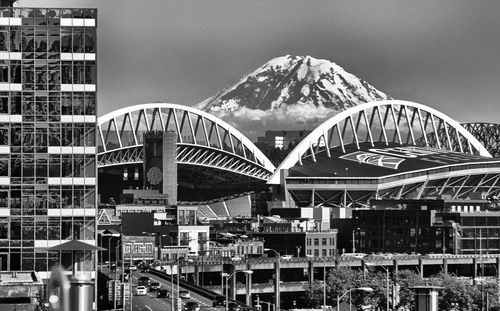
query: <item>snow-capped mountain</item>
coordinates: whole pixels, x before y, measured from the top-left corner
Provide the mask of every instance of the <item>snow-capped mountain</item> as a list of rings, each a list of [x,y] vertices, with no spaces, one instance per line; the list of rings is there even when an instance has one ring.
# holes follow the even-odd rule
[[[200,103],[196,107],[218,116],[252,138],[262,134],[264,130],[297,129],[312,129],[331,116],[339,112],[359,104],[373,101],[391,99],[384,93],[379,91],[366,82],[349,73],[333,62],[308,56],[292,56],[288,55],[273,59],[251,73],[242,78],[239,82],[221,91],[214,96]]]

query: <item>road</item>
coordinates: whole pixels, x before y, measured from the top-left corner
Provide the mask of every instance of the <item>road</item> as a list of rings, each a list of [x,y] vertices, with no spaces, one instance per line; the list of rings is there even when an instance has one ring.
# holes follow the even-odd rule
[[[165,280],[159,278],[149,273],[133,272],[132,279],[134,290],[133,289],[134,295],[132,300],[133,306],[133,311],[172,311],[171,306],[171,298],[156,298],[156,292],[152,292],[145,296],[135,296],[135,288],[137,285],[137,279],[142,276],[149,276],[153,282],[154,281],[161,283],[161,288],[171,290],[171,283]],[[194,293],[191,293],[191,299],[182,299],[183,303],[187,301],[196,301],[200,306],[200,311],[222,311],[224,308],[213,308],[211,300]],[[175,285],[174,295],[177,293]]]

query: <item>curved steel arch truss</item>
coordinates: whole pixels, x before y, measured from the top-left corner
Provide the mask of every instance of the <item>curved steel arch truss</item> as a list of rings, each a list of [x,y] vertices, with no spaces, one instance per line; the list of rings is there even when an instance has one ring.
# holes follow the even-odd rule
[[[424,146],[464,153],[477,154],[483,156],[492,157],[480,142],[457,122],[439,111],[421,104],[398,100],[387,100],[368,103],[356,106],[341,112],[326,121],[310,133],[306,138],[301,141],[280,165],[267,183],[272,184],[280,184],[281,170],[291,168],[297,164],[301,165],[303,160],[307,159],[316,162],[316,155],[321,154],[331,157],[330,148],[339,147],[345,152],[344,145],[355,144],[360,150],[360,143],[365,142],[371,143],[380,142],[388,144],[393,143],[404,145]]]
[[[490,153],[494,158],[500,157],[500,124],[492,123],[486,123],[479,122],[475,123],[463,123],[462,126],[467,130],[475,137],[479,140]]]
[[[98,166],[103,167],[139,163],[143,162],[143,137],[146,132],[153,131],[175,131],[177,135],[177,163],[216,168],[238,174],[255,178],[261,180],[267,180],[275,170],[274,166],[267,158],[252,142],[236,129],[223,121],[207,113],[191,107],[164,103],[156,103],[154,104],[146,104],[129,107],[112,112],[99,118],[98,129],[100,140],[98,159]]]

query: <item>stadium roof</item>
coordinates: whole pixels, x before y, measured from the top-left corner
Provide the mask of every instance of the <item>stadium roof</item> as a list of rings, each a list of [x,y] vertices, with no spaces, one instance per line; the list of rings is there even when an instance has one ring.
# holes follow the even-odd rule
[[[316,162],[309,160],[303,160],[302,165],[298,164],[289,169],[288,177],[329,178],[380,178],[405,173],[443,168],[452,166],[456,167],[470,164],[475,166],[479,165],[500,168],[500,160],[481,156],[428,147],[404,146],[397,144],[387,144],[379,142],[367,143],[353,144],[345,145],[343,151],[341,147],[330,148],[331,157],[316,155]]]

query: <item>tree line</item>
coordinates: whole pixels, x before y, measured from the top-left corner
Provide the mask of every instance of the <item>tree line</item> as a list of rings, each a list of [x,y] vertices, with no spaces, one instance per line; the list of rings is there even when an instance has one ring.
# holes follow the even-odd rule
[[[498,280],[484,281],[479,284],[472,285],[470,279],[459,278],[452,274],[441,272],[428,278],[423,278],[412,270],[400,270],[395,275],[391,273],[389,279],[389,296],[387,290],[387,272],[376,271],[373,267],[365,271],[342,268],[328,270],[326,280],[326,305],[331,305],[335,311],[337,301],[337,297],[342,295],[351,289],[365,287],[373,288],[372,292],[367,292],[352,290],[351,295],[347,295],[340,302],[345,305],[351,297],[351,303],[358,310],[386,310],[386,304],[389,299],[389,310],[406,311],[415,311],[415,303],[414,292],[411,288],[417,286],[429,285],[441,287],[438,298],[439,310],[462,311],[500,311]],[[311,307],[321,308],[323,304],[323,293],[324,289],[322,280],[316,280],[310,287],[307,294]]]

